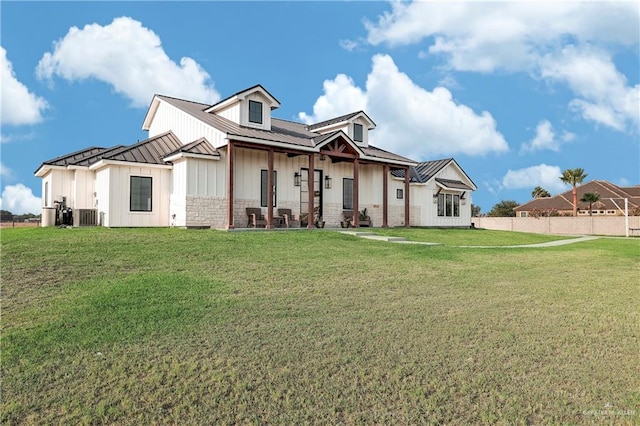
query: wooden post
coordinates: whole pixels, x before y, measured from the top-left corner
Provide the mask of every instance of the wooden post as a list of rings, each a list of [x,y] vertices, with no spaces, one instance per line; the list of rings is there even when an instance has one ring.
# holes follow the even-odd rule
[[[273,229],[273,188],[274,184],[273,179],[273,174],[274,152],[272,147],[268,149],[267,186],[267,222],[266,229]]]
[[[353,168],[354,181],[353,182],[353,210],[354,208],[353,217],[353,223],[354,227],[359,227],[359,167],[359,162],[358,158],[354,159]]]
[[[314,180],[315,176],[314,161],[314,154],[309,154],[308,182],[308,205],[307,228],[312,229],[314,225],[314,186],[315,188]]]
[[[410,227],[410,188],[409,184],[410,180],[410,169],[408,166],[405,170],[405,180],[404,184],[405,200],[404,206],[405,214],[405,227]]]
[[[234,148],[233,144],[231,140],[229,140],[227,146],[227,222],[226,229],[234,229],[234,223],[233,219],[234,209],[233,203],[234,197],[234,178],[233,180],[234,172]]]
[[[388,182],[389,166],[385,164],[383,167],[383,214],[382,227],[388,227]]]

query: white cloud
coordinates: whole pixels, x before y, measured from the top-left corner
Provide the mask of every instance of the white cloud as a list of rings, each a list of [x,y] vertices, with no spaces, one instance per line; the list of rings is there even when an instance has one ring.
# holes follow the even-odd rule
[[[36,214],[40,214],[41,210],[41,198],[34,196],[31,189],[20,183],[19,184],[6,186],[3,191],[0,200],[0,208],[11,212],[15,214],[25,214],[29,213]]]
[[[18,80],[14,72],[12,63],[7,59],[6,50],[0,46],[1,99],[1,123],[4,125],[23,125],[34,124],[42,121],[42,113],[48,107],[47,103],[44,99],[33,94],[29,90],[23,83]]]
[[[359,47],[359,43],[356,41],[345,39],[344,40],[340,40],[339,45],[344,49],[350,52],[354,50],[358,47]]]
[[[561,144],[571,141],[575,136],[574,134],[566,131],[559,137],[554,132],[552,124],[547,120],[543,120],[536,126],[536,136],[530,141],[522,145],[521,152],[529,152],[543,150],[550,150],[556,152],[560,151]]]
[[[7,179],[12,177],[13,173],[11,169],[7,167],[2,163],[0,161],[0,177],[3,179]]]
[[[559,51],[545,56],[540,62],[540,73],[542,77],[566,83],[579,98],[572,100],[570,106],[585,118],[618,130],[625,130],[628,126],[632,127],[640,125],[640,85],[628,86],[626,77],[617,70],[611,58],[606,52],[592,48],[578,48],[571,45]]]
[[[553,166],[542,164],[518,170],[508,170],[502,180],[502,187],[509,189],[533,188],[539,185],[553,193],[565,191],[568,187],[560,181],[560,176],[563,174],[558,166]]]
[[[115,91],[131,100],[135,107],[147,107],[155,93],[208,103],[213,103],[220,99],[207,72],[196,61],[188,57],[181,58],[179,65],[172,61],[163,50],[160,39],[153,31],[142,26],[140,22],[128,17],[121,17],[113,20],[111,24],[103,26],[96,23],[87,25],[83,28],[71,27],[65,37],[54,43],[54,50],[44,54],[37,67],[37,76],[42,79],[50,79],[55,75],[71,81],[93,78],[111,85]]]
[[[449,69],[460,71],[493,72],[499,70],[510,72],[525,72],[568,85],[577,96],[569,106],[580,113],[584,119],[596,122],[618,130],[625,130],[629,125],[638,127],[639,86],[630,87],[625,78],[615,67],[611,54],[604,50],[619,46],[638,46],[640,27],[640,9],[635,2],[555,2],[552,7],[536,2],[417,2],[410,3],[395,2],[391,4],[392,10],[380,16],[377,22],[365,22],[369,43],[376,45],[384,43],[394,46],[425,42],[428,46],[428,54],[443,55]]]
[[[354,111],[365,110],[377,124],[377,129],[370,135],[372,144],[404,155],[417,160],[431,158],[435,155],[452,155],[458,153],[464,153],[470,155],[482,155],[491,152],[503,152],[509,149],[504,137],[496,130],[496,124],[491,114],[485,111],[478,114],[468,107],[455,102],[450,91],[443,87],[437,87],[431,92],[416,85],[407,75],[399,71],[392,58],[387,55],[375,55],[372,60],[372,69],[367,78],[366,91],[358,87],[350,77],[340,74],[333,80],[324,81],[324,95],[320,96],[314,106],[312,115],[301,112],[298,117],[306,123],[313,123]]]

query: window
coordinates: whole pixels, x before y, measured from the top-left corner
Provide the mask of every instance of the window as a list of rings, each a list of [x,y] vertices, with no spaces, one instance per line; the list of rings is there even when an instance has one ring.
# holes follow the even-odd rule
[[[152,211],[152,177],[130,176],[130,211],[135,211],[148,212]]]
[[[49,195],[48,197],[49,189],[48,191],[49,182],[45,182],[44,199],[44,203],[45,207],[48,207],[49,205]]]
[[[403,199],[403,189],[397,189],[396,191],[396,195],[397,199]]]
[[[527,217],[527,213],[529,212],[523,211],[521,212],[519,212],[520,217],[526,218]]]
[[[261,170],[261,207],[267,207],[268,172],[267,170]],[[277,199],[276,193],[277,183],[277,172],[273,170],[273,205],[275,208]]]
[[[250,99],[249,104],[249,122],[255,123],[262,124],[262,102],[252,101]]]
[[[363,140],[363,126],[360,124],[354,124],[354,141],[358,142],[362,142]]]
[[[350,178],[343,178],[343,210],[353,210],[354,180]]]
[[[438,198],[437,215],[443,217],[445,216],[450,217],[460,217],[460,196],[451,194],[438,194]]]

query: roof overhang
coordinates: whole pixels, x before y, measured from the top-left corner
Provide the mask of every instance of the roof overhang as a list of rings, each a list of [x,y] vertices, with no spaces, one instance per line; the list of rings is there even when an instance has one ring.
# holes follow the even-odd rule
[[[240,102],[250,95],[257,92],[267,99],[272,110],[277,108],[280,106],[280,102],[267,91],[263,86],[258,84],[250,88],[235,94],[215,104],[204,110],[206,113],[214,113]]]
[[[118,166],[130,166],[135,165],[148,168],[167,169],[172,169],[172,165],[164,164],[139,163],[135,162],[131,162],[115,160],[105,160],[103,159],[89,166],[89,170],[97,170],[109,166],[113,165]]]
[[[475,189],[466,184],[461,181],[457,181],[449,180],[448,182],[444,182],[441,180],[436,178],[435,182],[437,186],[445,190],[462,192],[465,191],[471,191]]]
[[[180,159],[192,158],[197,159],[211,160],[216,161],[220,160],[220,155],[211,155],[194,153],[182,152],[177,153],[163,158],[163,161],[168,162],[174,162]]]
[[[47,175],[50,171],[55,170],[67,170],[67,166],[60,166],[47,164],[43,164],[36,170],[35,174],[34,172],[35,177],[43,177]]]
[[[161,101],[156,94],[154,95],[149,108],[143,122],[142,130],[148,131],[152,122],[154,118]]]

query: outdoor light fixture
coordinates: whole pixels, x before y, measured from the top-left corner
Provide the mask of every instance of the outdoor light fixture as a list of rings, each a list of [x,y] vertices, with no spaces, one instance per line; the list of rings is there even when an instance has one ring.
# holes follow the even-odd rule
[[[295,186],[299,187],[301,184],[301,177],[299,173],[297,172],[295,172],[294,175],[294,186]]]
[[[325,176],[325,187],[326,189],[330,189],[332,186],[332,179],[329,175]]]

